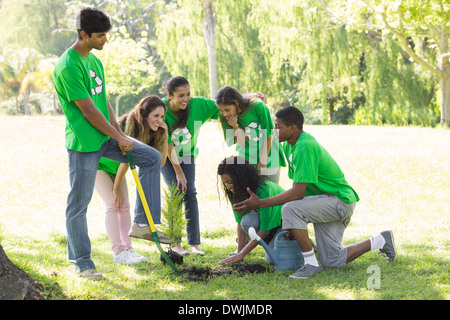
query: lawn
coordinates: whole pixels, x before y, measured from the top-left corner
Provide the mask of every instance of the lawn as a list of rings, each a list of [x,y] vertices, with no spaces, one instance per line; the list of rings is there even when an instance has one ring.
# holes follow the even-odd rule
[[[73,267],[67,260],[64,211],[68,187],[67,153],[64,147],[64,117],[18,117],[0,116],[0,241],[10,259],[43,285],[46,299],[104,300],[109,299],[200,300],[230,299],[237,300],[323,299],[364,300],[390,299],[446,300],[450,299],[449,258],[450,168],[450,130],[408,127],[338,126],[306,126],[305,130],[313,134],[337,161],[361,199],[344,236],[344,246],[366,239],[385,229],[393,229],[398,252],[398,259],[390,264],[375,252],[370,252],[342,268],[328,269],[315,277],[305,280],[295,280],[288,277],[291,272],[278,271],[256,274],[216,276],[205,282],[190,281],[186,277],[178,276],[168,267],[161,264],[158,250],[152,243],[141,240],[133,240],[135,250],[149,259],[148,263],[132,266],[114,265],[105,231],[103,205],[99,196],[95,192],[88,211],[89,231],[92,243],[92,257],[98,269],[106,278],[102,281],[90,281],[79,278],[73,271]],[[197,184],[202,236],[202,248],[206,253],[205,257],[188,256],[180,269],[190,266],[215,268],[219,266],[217,262],[236,249],[235,223],[230,208],[217,184],[216,168],[219,162],[234,151],[225,146],[217,122],[208,122],[201,130],[199,140],[200,155],[197,161]],[[265,264],[263,248],[257,247],[243,262]],[[127,176],[132,204],[136,196],[134,183],[130,171]],[[280,184],[287,189],[291,183],[284,168]],[[379,270],[379,288],[371,286],[374,270]]]

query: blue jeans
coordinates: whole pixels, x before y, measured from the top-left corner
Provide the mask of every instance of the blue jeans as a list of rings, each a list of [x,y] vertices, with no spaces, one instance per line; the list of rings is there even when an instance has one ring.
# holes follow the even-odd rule
[[[81,272],[95,267],[91,257],[91,244],[88,234],[86,214],[93,193],[97,169],[100,158],[104,157],[118,162],[127,163],[127,158],[121,152],[116,140],[110,139],[104,143],[98,151],[84,153],[68,149],[70,190],[67,198],[66,217],[67,240],[69,261],[74,263]],[[139,168],[139,176],[153,219],[155,223],[160,223],[161,206],[160,193],[160,177],[161,155],[157,150],[134,139],[134,149],[132,153],[136,164]],[[138,223],[148,223],[139,195],[137,193],[134,222]]]
[[[195,185],[195,160],[194,155],[190,157],[185,157],[185,161],[180,161],[181,167],[185,175],[187,182],[187,190],[183,198],[186,214],[186,218],[189,219],[187,226],[187,240],[189,245],[196,245],[200,244],[200,236],[199,213],[196,188]],[[168,186],[172,185],[173,183],[177,184],[176,175],[171,162],[167,160],[161,171],[165,181]],[[176,242],[181,241],[181,239],[175,239]]]

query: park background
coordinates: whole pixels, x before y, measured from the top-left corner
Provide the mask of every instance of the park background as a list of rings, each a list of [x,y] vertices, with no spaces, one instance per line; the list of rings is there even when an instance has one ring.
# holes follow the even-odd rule
[[[0,0],[0,89],[0,146],[4,151],[0,158],[1,199],[0,206],[0,241],[8,256],[18,265],[43,284],[45,297],[51,299],[449,299],[449,171],[450,145],[449,120],[450,70],[448,41],[450,14],[449,1],[350,1],[326,0],[292,1],[223,0],[211,1],[126,1]],[[289,280],[288,273],[278,272],[261,275],[213,279],[206,284],[191,283],[178,278],[160,264],[157,250],[146,242],[135,241],[135,249],[149,258],[149,263],[138,267],[113,265],[104,228],[102,203],[96,193],[88,212],[89,229],[92,238],[94,260],[108,281],[92,283],[77,278],[66,259],[64,215],[68,185],[66,152],[64,148],[64,120],[52,83],[53,67],[58,58],[76,39],[75,18],[78,11],[87,5],[101,8],[111,16],[114,26],[104,50],[93,52],[104,62],[108,95],[118,117],[130,110],[141,97],[150,94],[164,96],[163,84],[170,76],[183,75],[190,81],[192,95],[213,97],[216,89],[228,84],[244,92],[263,92],[273,113],[285,105],[295,105],[305,114],[307,129],[332,153],[361,199],[345,236],[344,245],[360,241],[389,227],[394,230],[399,253],[398,261],[390,265],[375,254],[369,254],[341,269],[331,269],[301,285]],[[199,143],[200,151],[197,179],[203,247],[208,252],[204,259],[187,258],[189,264],[217,266],[217,261],[235,250],[235,226],[229,205],[223,197],[216,177],[217,163],[234,151],[225,146],[217,123],[211,120],[201,130]],[[381,288],[369,288],[367,270],[373,264],[381,269]],[[244,261],[263,264],[263,250],[259,248]],[[291,186],[284,169],[280,183],[285,189]],[[134,195],[133,179],[128,176],[132,204]]]

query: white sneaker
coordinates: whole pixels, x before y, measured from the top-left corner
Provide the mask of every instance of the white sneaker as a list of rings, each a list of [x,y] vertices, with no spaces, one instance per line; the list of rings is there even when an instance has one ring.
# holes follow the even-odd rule
[[[127,251],[122,251],[121,253],[117,254],[113,254],[113,261],[114,263],[125,264],[130,264],[129,261],[130,260],[128,255]]]
[[[137,264],[143,261],[142,258],[143,258],[146,260],[144,257],[140,256],[141,258],[138,259],[137,256],[135,256],[128,251],[124,251],[120,253],[116,255],[117,254],[113,254],[113,262],[116,263],[122,264],[129,265]],[[135,253],[136,255],[138,254],[136,253]]]
[[[148,259],[141,255],[137,253],[132,249],[127,250],[129,251],[125,251],[129,254],[128,255],[135,263],[136,264],[143,262],[146,262]]]

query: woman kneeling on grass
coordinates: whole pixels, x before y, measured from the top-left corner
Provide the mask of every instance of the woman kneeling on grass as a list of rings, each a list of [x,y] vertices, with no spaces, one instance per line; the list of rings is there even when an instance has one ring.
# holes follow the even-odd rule
[[[265,198],[284,192],[284,189],[277,184],[263,176],[261,176],[256,167],[243,158],[239,157],[230,157],[223,160],[218,167],[218,174],[221,178],[225,194],[231,205],[249,198],[248,188],[260,197]],[[258,241],[252,239],[247,245],[247,236],[249,228],[253,227],[261,238],[273,248],[275,238],[276,234],[282,231],[281,226],[281,206],[276,206],[272,207],[267,207],[252,211],[234,211],[234,215],[237,223],[238,244],[237,253],[231,255],[229,258],[219,261],[220,264],[228,264],[243,260],[244,256],[254,249],[258,245]],[[270,259],[266,253],[266,262],[271,263]]]

